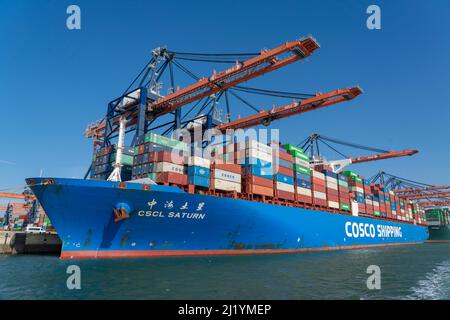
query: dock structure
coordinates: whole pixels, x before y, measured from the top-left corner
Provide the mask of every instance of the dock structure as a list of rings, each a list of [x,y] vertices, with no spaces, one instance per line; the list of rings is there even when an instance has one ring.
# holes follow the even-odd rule
[[[59,237],[56,233],[29,233],[17,231],[0,231],[0,254],[53,254],[58,255],[61,251],[62,243]]]

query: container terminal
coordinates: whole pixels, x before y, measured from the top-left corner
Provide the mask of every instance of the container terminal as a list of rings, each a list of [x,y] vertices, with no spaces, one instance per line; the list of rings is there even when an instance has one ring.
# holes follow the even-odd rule
[[[445,205],[448,186],[431,186],[382,172],[368,178],[346,168],[353,164],[414,155],[419,151],[409,149],[398,151],[376,149],[313,133],[300,143],[281,143],[279,137],[262,138],[249,135],[246,130],[293,116],[353,100],[364,92],[358,86],[311,94],[286,92],[242,86],[246,82],[312,56],[321,46],[310,36],[255,53],[215,54],[173,52],[163,48],[154,49],[150,60],[123,94],[109,103],[105,117],[87,127],[86,136],[93,139],[93,161],[84,179],[44,177],[26,179],[27,185],[33,193],[28,195],[27,215],[20,215],[13,210],[21,206],[11,203],[5,208],[4,229],[20,231],[29,226],[50,230],[54,226],[62,241],[61,259],[201,255],[227,255],[306,252],[421,243],[429,239],[434,207]],[[320,152],[319,143],[344,145],[366,150],[376,154],[328,161]],[[291,103],[266,109],[256,108],[239,95],[244,93],[290,98]],[[228,63],[232,66],[202,79],[183,65],[184,61]],[[230,97],[236,98],[255,111],[252,115],[232,119]],[[176,84],[175,69],[185,73],[194,83],[180,89]],[[448,220],[448,211],[439,209],[439,222]],[[166,96],[162,94],[163,83],[170,83]],[[219,109],[219,103],[225,104],[225,117]]]

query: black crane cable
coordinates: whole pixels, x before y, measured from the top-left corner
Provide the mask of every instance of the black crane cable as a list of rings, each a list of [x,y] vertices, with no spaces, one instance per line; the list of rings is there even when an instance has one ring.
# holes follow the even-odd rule
[[[273,96],[278,97],[299,99],[300,100],[315,96],[315,94],[303,93],[288,92],[284,91],[278,91],[265,89],[255,88],[243,86],[233,86],[232,90],[238,91],[269,96]],[[192,77],[197,80],[201,79],[196,76],[185,67],[175,61],[174,62],[177,66]],[[181,58],[176,55],[180,53],[172,52],[175,53],[174,60],[178,59],[187,60],[193,60],[189,58]],[[230,60],[226,61],[220,60],[208,60],[208,62],[236,62]],[[216,54],[203,54],[206,55],[218,55]],[[205,60],[194,60],[196,61],[207,61]],[[243,55],[249,55],[247,54],[240,54]],[[233,55],[232,53],[228,55]],[[257,108],[252,107],[253,109]]]
[[[205,58],[200,59],[184,57],[178,57],[175,59],[180,60],[182,60],[199,62],[203,62],[220,63],[231,63],[242,62],[238,59],[233,60],[217,59],[203,59]]]
[[[315,96],[315,94],[300,93],[281,91],[279,91],[264,89],[255,88],[243,86],[234,86],[233,89],[239,91],[256,94],[271,96],[290,98],[304,99]]]
[[[168,53],[173,54],[176,56],[180,56],[178,55],[184,56],[206,56],[210,57],[211,56],[218,57],[222,56],[226,57],[233,56],[256,56],[260,54],[259,52],[255,53],[201,53],[185,52],[167,51]]]
[[[376,152],[382,153],[386,153],[389,152],[389,151],[381,149],[369,147],[366,146],[353,143],[351,143],[339,140],[321,135],[319,135],[319,138],[322,140],[327,140],[327,141],[356,148]]]
[[[175,61],[173,61],[174,64],[183,71],[193,78],[198,81],[200,78],[194,74],[181,64],[179,62]],[[228,90],[230,93],[231,94],[245,104],[250,107],[257,112],[261,111],[259,110],[253,106],[244,99],[236,94],[237,93],[232,92],[232,90],[228,89]]]

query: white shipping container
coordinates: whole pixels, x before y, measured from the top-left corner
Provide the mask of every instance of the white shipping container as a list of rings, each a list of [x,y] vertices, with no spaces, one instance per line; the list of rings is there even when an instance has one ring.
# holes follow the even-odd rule
[[[339,186],[346,187],[348,188],[348,183],[344,181],[339,180],[338,183]]]
[[[333,183],[326,182],[326,187],[329,189],[338,190],[338,185]]]
[[[322,173],[315,170],[312,170],[312,176],[319,179],[324,180],[325,180],[325,175]]]
[[[210,167],[210,160],[208,159],[195,156],[192,156],[188,158],[188,165],[191,166],[197,166],[207,168],[209,169]]]
[[[365,199],[365,203],[371,205],[373,204],[373,201],[369,199]]]
[[[337,182],[338,183],[336,178],[330,177],[327,176],[326,178],[326,182],[329,183],[336,184],[337,186]]]
[[[339,209],[339,203],[334,201],[328,201],[328,205],[329,207]]]
[[[248,157],[255,158],[266,162],[271,163],[273,162],[273,158],[271,154],[266,153],[255,149],[249,149],[245,150],[241,150],[237,152],[237,157],[239,160]]]
[[[309,168],[310,167],[310,163],[307,161],[300,158],[298,158],[294,157],[294,162],[295,164],[304,166]]]
[[[227,171],[219,169],[214,169],[214,178],[224,180],[233,182],[241,184],[241,174],[239,174],[232,172]]]
[[[279,190],[293,193],[295,192],[294,185],[292,185],[285,183],[277,181],[276,186],[277,190]]]
[[[239,143],[239,149],[255,149],[271,155],[273,151],[271,147],[266,144],[261,143],[255,140],[248,140],[244,142],[246,143]]]
[[[157,162],[155,165],[155,172],[171,172],[175,173],[184,174],[185,172],[185,167],[182,165],[175,164],[167,162]]]
[[[325,200],[326,200],[326,194],[322,192],[316,191],[314,191],[313,194],[314,198]]]
[[[379,202],[377,201],[373,201],[373,205],[377,207],[379,207]]]
[[[214,179],[213,181],[215,189],[227,191],[235,191],[240,193],[241,191],[241,184],[239,183],[228,181],[220,179]]]
[[[350,190],[356,192],[364,193],[364,192],[363,188],[354,186],[350,186],[349,189]]]
[[[311,189],[304,188],[297,186],[297,194],[298,194],[311,197],[312,196],[312,192]]]

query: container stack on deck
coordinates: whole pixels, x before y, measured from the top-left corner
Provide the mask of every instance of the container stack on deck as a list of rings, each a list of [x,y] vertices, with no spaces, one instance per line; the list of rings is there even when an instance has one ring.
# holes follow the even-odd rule
[[[235,154],[236,163],[242,166],[242,170],[244,189],[245,192],[251,195],[255,195],[263,197],[275,197],[274,180],[274,174],[273,151],[270,147],[256,141],[246,141],[235,145]]]
[[[185,163],[185,159],[183,155],[187,148],[186,144],[182,142],[152,133],[149,133],[137,139],[137,145],[135,149],[134,165],[132,175],[134,179],[145,178],[149,177],[157,183],[166,184],[188,185]]]
[[[186,156],[187,144],[151,133],[139,138],[135,151],[132,174],[133,179],[150,178],[158,184],[175,185],[189,192],[196,192],[214,195],[230,196],[272,203],[280,203],[292,206],[305,207],[340,213],[376,217],[421,224],[426,223],[422,212],[417,206],[399,199],[393,192],[378,184],[371,184],[355,172],[345,171],[341,174],[334,173],[329,166],[320,165],[311,170],[308,156],[299,148],[292,145],[264,144],[247,138],[244,142],[235,143],[227,138],[212,144],[208,147],[208,156]],[[103,151],[102,157],[111,153]],[[357,210],[351,206],[358,206]]]
[[[347,177],[341,174],[339,174],[337,179],[338,183],[339,203],[341,211],[342,210],[349,212],[351,211],[351,205],[349,192],[349,188],[348,184]]]
[[[92,168],[92,178],[100,180],[106,180],[114,169],[114,165],[116,158],[117,149],[116,145],[111,145],[102,148],[98,150],[94,157]],[[126,181],[132,179],[132,171],[133,163],[134,149],[129,147],[125,147],[123,151],[121,159],[122,167],[121,171],[122,173],[122,180]]]
[[[188,165],[187,169],[188,179],[188,184],[200,187],[209,188],[210,186],[210,168],[211,164],[209,159],[203,158],[196,156],[192,156],[188,158]]]

